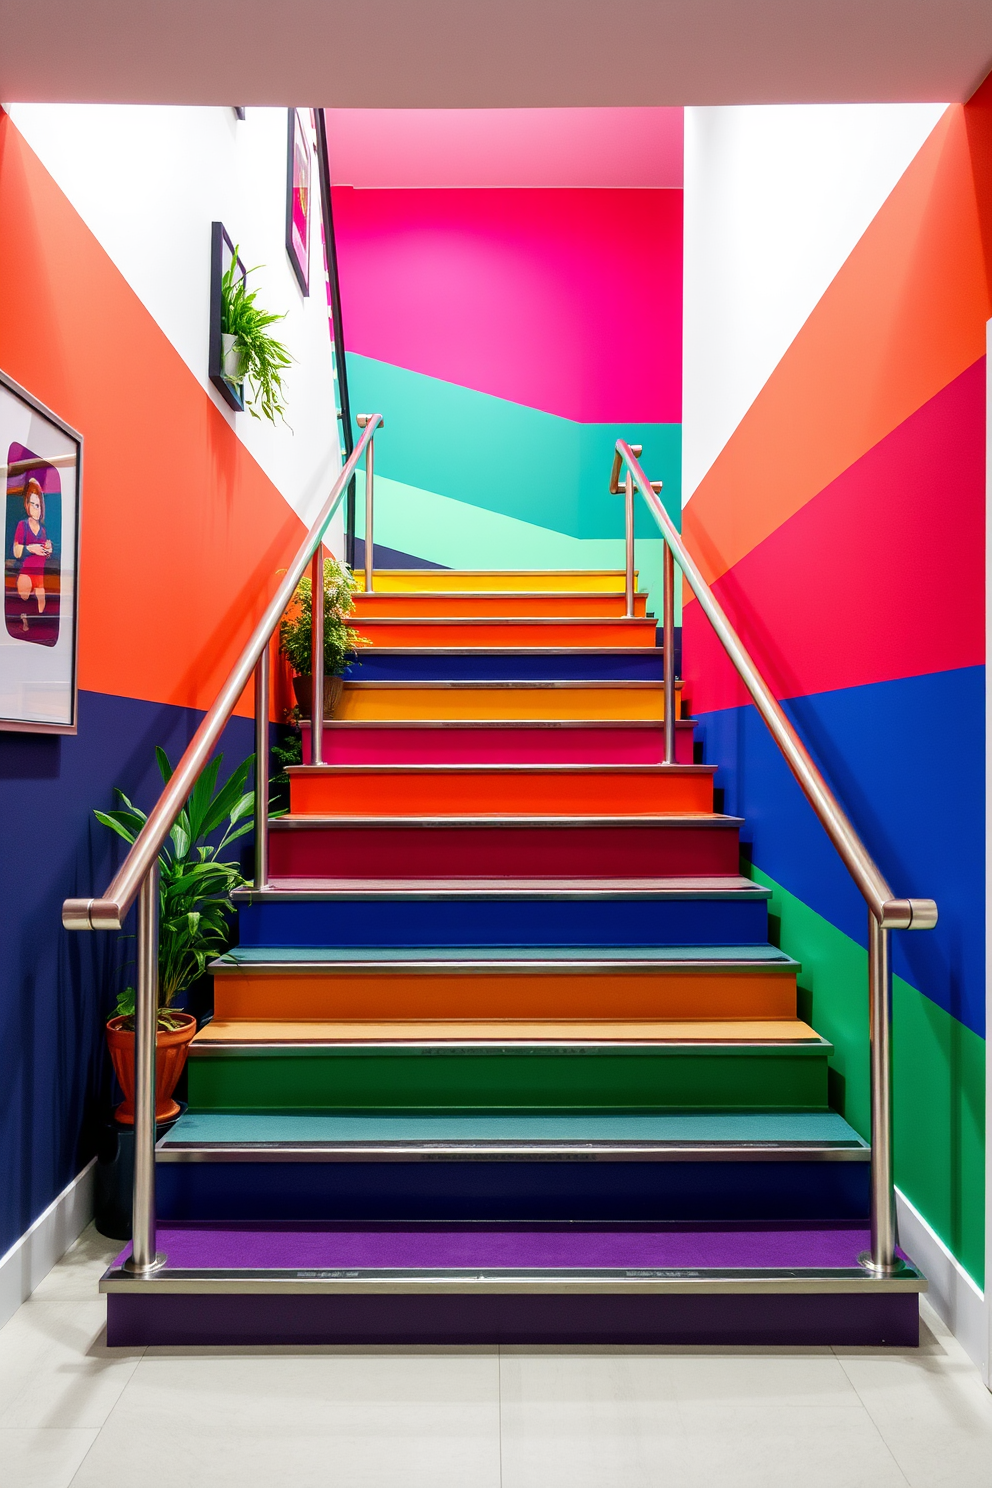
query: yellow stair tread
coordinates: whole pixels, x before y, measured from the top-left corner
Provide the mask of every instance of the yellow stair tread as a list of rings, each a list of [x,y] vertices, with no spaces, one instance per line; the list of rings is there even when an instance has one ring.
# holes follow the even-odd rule
[[[796,1019],[671,1021],[667,1020],[419,1020],[359,1021],[214,1019],[199,1032],[194,1042],[200,1046],[245,1043],[249,1044],[436,1041],[585,1041],[714,1042],[795,1042],[820,1038],[809,1024]]]

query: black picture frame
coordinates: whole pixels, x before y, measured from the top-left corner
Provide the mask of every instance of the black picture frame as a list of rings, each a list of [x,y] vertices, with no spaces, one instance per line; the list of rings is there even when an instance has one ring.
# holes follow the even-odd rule
[[[235,245],[221,222],[214,221],[211,228],[211,270],[209,344],[209,374],[210,380],[230,407],[236,411],[245,411],[244,382],[235,382],[224,375],[222,335],[222,279],[236,253]],[[243,261],[238,257],[241,276],[245,277],[247,272]]]
[[[303,297],[309,297],[309,269],[311,257],[313,153],[303,110],[291,108],[288,112],[287,145],[286,234],[287,253]],[[303,194],[301,214],[294,214],[298,188]]]
[[[22,639],[14,609],[30,612],[39,588],[44,588],[46,600],[57,593],[58,605],[48,603],[46,625],[49,633],[36,646],[0,645],[0,731],[45,734],[74,735],[78,732],[78,605],[82,504],[83,436],[9,375],[0,370],[0,451],[4,490],[4,511],[0,525],[4,546],[4,574],[3,633]],[[46,562],[41,586],[32,575],[32,595],[22,603],[15,594],[18,561],[8,540],[9,508],[17,505],[17,480],[29,470],[57,474],[58,516],[57,568]],[[7,464],[15,427],[19,430],[15,440],[31,453]],[[35,708],[12,702],[19,682],[28,697],[34,688]],[[44,712],[43,698],[46,688],[55,705],[49,704],[49,714],[63,713],[62,718],[33,716]],[[52,532],[52,489],[48,491],[47,533]],[[39,640],[27,626],[23,638]],[[67,590],[71,591],[71,606],[63,607]],[[39,675],[30,675],[34,665]]]

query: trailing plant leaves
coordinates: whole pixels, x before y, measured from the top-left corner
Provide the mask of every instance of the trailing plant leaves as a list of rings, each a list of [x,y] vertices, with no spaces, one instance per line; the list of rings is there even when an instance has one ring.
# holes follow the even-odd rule
[[[243,358],[244,378],[248,392],[245,405],[254,418],[264,417],[274,423],[285,418],[284,391],[281,377],[293,359],[283,344],[268,331],[271,326],[285,318],[285,314],[266,312],[256,304],[257,288],[248,289],[248,278],[260,266],[256,266],[240,276],[237,272],[239,250],[236,245],[231,263],[221,280],[221,313],[222,333],[232,335]]]

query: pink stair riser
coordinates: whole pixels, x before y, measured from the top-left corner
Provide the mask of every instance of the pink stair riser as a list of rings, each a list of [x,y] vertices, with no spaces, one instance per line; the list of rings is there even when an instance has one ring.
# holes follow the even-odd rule
[[[334,765],[375,764],[395,765],[438,764],[655,764],[664,760],[664,726],[625,728],[616,724],[585,728],[523,727],[519,726],[470,728],[449,724],[441,727],[419,728],[402,726],[372,727],[353,724],[327,727],[323,740],[323,762]],[[690,722],[676,731],[676,763],[693,763],[693,727]],[[311,763],[309,724],[303,724],[303,764]]]
[[[431,824],[390,822],[359,824],[341,817],[332,823],[288,828],[274,821],[270,837],[270,870],[272,878],[426,878],[494,878],[732,876],[739,872],[738,821],[728,818],[625,821],[587,819],[576,825],[505,821]]]

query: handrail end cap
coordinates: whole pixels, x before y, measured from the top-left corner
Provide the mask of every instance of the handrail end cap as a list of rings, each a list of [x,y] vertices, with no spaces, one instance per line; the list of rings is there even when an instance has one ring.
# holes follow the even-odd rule
[[[880,922],[883,929],[914,930],[929,930],[934,928],[938,919],[938,910],[935,901],[928,899],[901,899],[887,901],[883,907],[883,913]]]
[[[63,903],[62,921],[65,928],[69,930],[120,930],[122,918],[119,905],[115,901],[102,899],[68,899]]]

